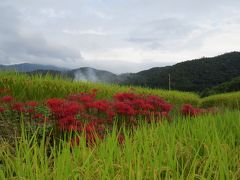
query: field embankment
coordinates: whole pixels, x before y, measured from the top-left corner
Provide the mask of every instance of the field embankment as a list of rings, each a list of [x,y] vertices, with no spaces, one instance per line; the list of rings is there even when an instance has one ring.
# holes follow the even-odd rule
[[[1,98],[0,129],[5,130],[0,133],[0,179],[77,179],[81,178],[90,179],[97,177],[104,179],[240,179],[239,169],[240,145],[240,115],[238,106],[240,94],[234,93],[212,96],[202,99],[196,94],[183,92],[162,90],[82,82],[74,82],[56,77],[46,76],[29,76],[22,74],[0,72],[0,92],[4,94]],[[181,104],[185,104],[181,110],[182,114],[178,113],[168,115],[173,105],[179,113]],[[221,111],[217,108],[208,109],[194,108],[190,104],[194,106],[219,107],[224,107]],[[2,135],[4,131],[6,138]],[[141,107],[135,106],[141,104]]]
[[[226,93],[222,94],[214,95],[201,99],[201,106],[204,107],[214,107],[212,106],[218,107],[232,109],[240,109],[240,91],[238,92]]]
[[[121,86],[114,84],[111,85],[99,83],[81,82],[72,81],[50,76],[29,76],[21,74],[1,72],[0,75],[0,87],[8,89],[12,92],[14,97],[20,101],[34,100],[39,101],[54,97],[59,98],[63,98],[70,94],[82,92],[88,92],[92,89],[98,89],[97,98],[102,99],[109,99],[115,94],[119,92],[132,92],[142,94],[146,94],[157,95],[163,98],[167,101],[173,104],[178,107],[184,104],[189,103],[195,106],[198,106],[200,102],[199,96],[194,93],[176,91],[172,91],[155,89],[136,87],[126,86]]]

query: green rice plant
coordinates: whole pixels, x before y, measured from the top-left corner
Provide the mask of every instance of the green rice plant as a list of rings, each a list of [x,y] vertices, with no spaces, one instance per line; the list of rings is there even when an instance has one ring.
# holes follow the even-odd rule
[[[91,146],[86,146],[84,134],[79,135],[79,144],[74,146],[67,140],[60,141],[60,143],[49,144],[47,138],[37,139],[37,131],[30,136],[26,133],[22,133],[21,137],[16,140],[15,146],[8,146],[3,141],[0,145],[0,175],[1,179],[69,179],[175,179],[240,179],[240,130],[240,115],[239,111],[227,111],[221,114],[201,116],[195,118],[185,117],[187,118],[176,117],[172,123],[165,122],[156,124],[143,124],[133,132],[122,129],[125,138],[123,144],[118,144],[118,132],[115,128],[103,141],[98,141]]]
[[[226,93],[222,94],[214,95],[204,98],[201,101],[201,106],[204,107],[211,107],[216,106],[225,108],[234,109],[240,109],[240,91],[238,92]]]
[[[45,76],[36,75],[30,76],[23,74],[11,72],[0,72],[0,88],[6,88],[12,91],[12,95],[20,101],[34,100],[38,101],[42,101],[46,99],[55,97],[60,98],[66,97],[67,95],[82,92],[88,92],[92,89],[98,89],[97,98],[102,99],[109,99],[118,92],[127,92],[132,91],[136,93],[157,95],[163,98],[167,101],[175,105],[176,109],[180,106],[185,103],[190,103],[195,106],[199,105],[200,100],[199,96],[193,93],[174,91],[163,90],[146,88],[122,86],[115,84],[92,83],[88,82],[80,82],[63,79],[59,77],[53,77],[49,75]]]

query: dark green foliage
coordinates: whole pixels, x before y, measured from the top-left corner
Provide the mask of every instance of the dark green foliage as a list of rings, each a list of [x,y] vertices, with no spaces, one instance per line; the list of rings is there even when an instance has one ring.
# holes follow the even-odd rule
[[[215,87],[205,89],[201,94],[202,97],[204,97],[216,94],[224,93],[229,92],[240,91],[240,77],[236,77],[238,78],[235,78],[228,82],[223,83],[217,86],[213,86]]]
[[[233,53],[228,53],[218,56],[210,58],[204,58],[188,61],[183,62],[175,65],[161,68],[154,68],[134,74],[130,74],[123,83],[126,84],[145,86],[156,88],[168,89],[168,79],[169,73],[171,76],[171,88],[176,90],[187,91],[202,92],[204,89],[209,88],[230,80],[240,75],[240,52],[231,52]]]

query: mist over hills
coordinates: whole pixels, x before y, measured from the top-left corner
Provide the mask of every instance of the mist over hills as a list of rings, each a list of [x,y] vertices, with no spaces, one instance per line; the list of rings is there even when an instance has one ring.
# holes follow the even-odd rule
[[[93,68],[87,67],[81,67],[83,68],[74,69],[66,73],[73,79],[77,81],[86,81],[97,82],[112,83],[116,83],[120,82],[120,80],[119,76],[111,72],[103,70],[98,70]]]
[[[21,72],[26,72],[29,74],[46,74],[59,75],[63,77],[67,77],[76,80],[89,81],[93,82],[116,83],[126,85],[134,85],[154,88],[169,89],[169,74],[171,78],[170,85],[171,83],[171,89],[184,91],[203,92],[204,90],[232,80],[234,78],[240,76],[240,52],[231,52],[225,54],[214,57],[206,57],[199,59],[190,60],[179,63],[172,66],[160,67],[156,67],[136,73],[126,73],[118,75],[108,71],[100,70],[89,67],[83,67],[76,69],[66,69],[48,65],[28,64],[28,63],[12,65],[0,65],[0,70],[15,70]]]

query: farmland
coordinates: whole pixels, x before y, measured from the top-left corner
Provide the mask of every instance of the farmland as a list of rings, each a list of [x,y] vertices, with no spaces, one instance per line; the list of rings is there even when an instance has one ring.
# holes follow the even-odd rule
[[[212,179],[236,179],[240,178],[239,163],[240,134],[238,130],[240,128],[239,93],[223,94],[202,99],[194,93],[112,85],[81,82],[74,82],[56,77],[46,76],[30,76],[14,73],[0,72],[1,104],[0,109],[1,121],[0,179],[14,178],[37,179],[76,179],[81,178],[92,179],[96,177],[104,179],[187,179],[199,179],[203,178]]]

